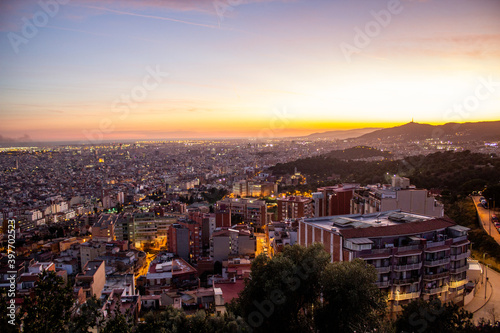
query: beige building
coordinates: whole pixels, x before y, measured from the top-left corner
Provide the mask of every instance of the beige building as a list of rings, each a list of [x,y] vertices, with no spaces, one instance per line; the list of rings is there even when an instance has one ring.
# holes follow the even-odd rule
[[[436,200],[434,196],[430,195],[429,191],[425,189],[417,189],[411,186],[408,178],[394,177],[391,186],[375,185],[370,185],[366,187],[355,189],[350,204],[350,214],[370,214],[380,212],[395,210],[435,217],[444,217],[444,205]]]
[[[104,286],[106,282],[105,265],[105,261],[90,261],[84,266],[83,273],[77,274],[75,282],[75,288],[77,289],[82,288],[85,298],[89,298],[95,295],[97,299],[99,299],[103,290]]]

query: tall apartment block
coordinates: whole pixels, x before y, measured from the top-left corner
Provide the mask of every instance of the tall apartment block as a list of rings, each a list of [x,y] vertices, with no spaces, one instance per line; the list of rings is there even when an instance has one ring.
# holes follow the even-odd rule
[[[286,219],[292,219],[306,217],[314,217],[314,208],[313,201],[311,198],[295,196],[290,196],[292,197],[280,198],[278,200],[278,221],[283,221]]]
[[[227,198],[216,202],[216,226],[218,227],[231,226],[231,215],[240,215],[244,222],[252,224],[257,227],[260,227],[266,224],[267,220],[267,207],[264,200],[258,200],[242,198]]]
[[[342,184],[340,185],[330,186],[318,188],[316,192],[312,194],[314,203],[314,216],[317,217],[350,214],[350,202],[353,196],[354,190],[359,187],[359,184]]]
[[[351,261],[359,257],[375,267],[378,273],[376,285],[388,294],[389,309],[396,312],[401,310],[401,306],[417,298],[428,300],[439,298],[443,302],[451,301],[458,302],[463,300],[468,266],[467,259],[470,255],[469,247],[470,243],[467,238],[468,228],[459,225],[447,218],[439,218],[396,211],[388,211],[365,215],[349,215],[304,219],[299,222],[298,243],[304,246],[317,242],[324,244],[326,251],[331,254],[332,261]]]

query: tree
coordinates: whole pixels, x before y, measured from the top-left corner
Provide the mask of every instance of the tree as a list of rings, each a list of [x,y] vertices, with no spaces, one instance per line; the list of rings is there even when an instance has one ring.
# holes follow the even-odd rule
[[[372,330],[378,326],[378,322],[385,310],[386,306],[386,299],[375,284],[377,273],[374,267],[365,263],[362,259],[357,259],[351,262],[339,262],[328,265],[321,275],[321,286],[323,301],[316,309],[315,314],[315,321],[317,329],[321,332],[348,332]]]
[[[2,333],[12,333],[19,332],[19,314],[15,314],[15,321],[13,313],[12,316],[8,316],[11,314],[9,307],[13,303],[10,303],[11,298],[5,297],[2,292],[4,291],[0,289],[0,327],[2,327]]]
[[[104,319],[103,315],[101,311],[101,301],[99,300],[94,295],[89,299],[77,310],[77,314],[73,316],[73,317],[69,324],[69,333],[85,333],[89,332],[89,329],[93,327],[100,327]]]
[[[33,333],[42,332],[65,332],[67,328],[67,323],[69,322],[74,301],[72,289],[69,285],[64,285],[64,280],[53,272],[45,271],[39,275],[39,279],[35,288],[33,298],[26,297],[21,310],[21,314],[26,314],[23,319],[24,331]]]
[[[122,314],[120,307],[121,301],[122,300],[118,299],[114,310],[110,312],[109,316],[102,328],[101,333],[127,333],[131,332],[132,326],[133,326],[131,320],[129,318],[130,313]]]
[[[137,325],[136,333],[153,333],[176,332],[181,332],[183,327],[185,326],[186,317],[184,312],[176,309],[171,306],[168,306],[165,311],[157,312],[151,312],[145,315],[145,323]]]
[[[237,305],[232,308],[245,319],[246,323],[256,332],[274,332],[278,331],[295,332],[311,331],[312,317],[312,306],[319,297],[320,293],[319,277],[331,259],[322,244],[314,244],[306,248],[296,245],[285,247],[284,251],[271,259],[264,255],[260,255],[252,262],[251,278],[246,280],[245,287],[241,294]]]
[[[466,311],[455,304],[451,303],[443,304],[437,299],[430,301],[425,301],[420,299],[414,301],[403,307],[403,311],[398,317],[395,323],[397,332],[418,332],[441,333],[450,332],[459,333],[476,331],[472,321],[473,314]]]

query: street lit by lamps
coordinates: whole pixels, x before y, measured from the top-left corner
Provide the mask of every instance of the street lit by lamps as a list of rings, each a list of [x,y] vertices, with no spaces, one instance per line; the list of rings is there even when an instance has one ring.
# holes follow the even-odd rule
[[[485,267],[485,296],[484,298],[486,299],[487,284],[488,280],[487,273],[487,265],[488,264],[484,263]],[[485,261],[485,257],[487,254],[488,253],[484,253],[483,256],[483,261]]]

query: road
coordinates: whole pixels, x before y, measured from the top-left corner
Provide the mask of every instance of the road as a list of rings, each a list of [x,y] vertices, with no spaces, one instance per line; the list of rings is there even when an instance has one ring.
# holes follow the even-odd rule
[[[477,322],[482,318],[486,319],[491,321],[500,319],[500,274],[495,271],[491,269],[487,269],[487,275],[491,284],[492,288],[492,294],[490,299],[483,308],[474,313],[473,317],[475,322]],[[482,289],[478,292],[483,295],[485,289]],[[490,286],[488,283],[488,289]]]
[[[490,220],[490,214],[494,214],[493,210],[487,209],[483,208],[480,204],[480,196],[473,196],[472,198],[476,207],[480,222],[480,223],[483,228],[489,235],[493,237],[498,244],[500,244],[500,234],[495,227],[494,222],[493,224]]]

